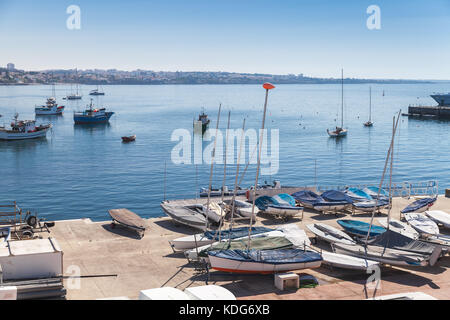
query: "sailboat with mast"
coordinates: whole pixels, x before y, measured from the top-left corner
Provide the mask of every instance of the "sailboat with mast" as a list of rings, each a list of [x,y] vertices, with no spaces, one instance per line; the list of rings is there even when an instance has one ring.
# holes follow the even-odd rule
[[[93,90],[90,91],[89,95],[95,96],[99,96],[103,95],[102,96],[106,94],[102,91],[99,91],[99,87],[97,84],[97,88]]]
[[[55,84],[52,84],[52,97],[48,97],[45,105],[37,106],[35,108],[35,114],[38,115],[62,115],[65,107],[63,106],[58,105],[56,101],[55,88]]]
[[[327,132],[330,137],[337,138],[347,136],[347,134],[348,130],[344,128],[344,81],[343,70],[342,68],[341,75],[341,124],[340,126],[336,126],[335,130],[331,130],[327,129]]]
[[[250,226],[247,239],[247,244],[242,247],[245,249],[236,249],[214,250],[208,251],[208,257],[211,268],[216,270],[237,273],[250,273],[265,274],[319,267],[323,261],[322,257],[318,252],[306,249],[307,245],[305,242],[303,248],[277,249],[267,249],[269,250],[255,249],[252,245],[252,232],[254,210],[256,197],[255,198],[256,189],[254,189],[254,194],[252,206],[252,213],[250,216]],[[272,84],[266,83],[262,86],[266,91],[262,127],[259,144],[259,148],[255,184],[257,187],[259,174],[261,154],[261,147],[263,136],[269,90],[276,88]],[[232,218],[235,209],[233,204],[232,213]],[[237,181],[238,170],[235,180]],[[233,199],[235,198],[235,193]]]
[[[371,120],[372,103],[372,91],[370,86],[369,91],[369,120],[366,122],[364,124],[365,127],[372,127],[373,125],[372,118]]]

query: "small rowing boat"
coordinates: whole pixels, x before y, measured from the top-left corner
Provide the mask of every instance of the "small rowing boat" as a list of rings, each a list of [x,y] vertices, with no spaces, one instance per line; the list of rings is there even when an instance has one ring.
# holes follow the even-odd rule
[[[115,223],[117,223],[127,228],[131,229],[135,231],[139,234],[141,238],[143,237],[145,232],[146,226],[145,220],[143,219],[135,213],[127,209],[112,209],[114,210],[109,210],[109,214],[113,222],[113,228]]]
[[[131,142],[136,140],[136,135],[131,135],[133,136],[125,136],[121,137],[122,141],[125,142]]]

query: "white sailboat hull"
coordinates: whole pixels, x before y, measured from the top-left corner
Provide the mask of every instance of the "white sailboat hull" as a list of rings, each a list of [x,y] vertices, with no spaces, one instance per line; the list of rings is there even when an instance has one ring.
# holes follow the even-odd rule
[[[366,271],[370,267],[377,265],[379,265],[379,262],[351,256],[329,252],[322,251],[321,254],[323,259],[323,263],[334,267],[346,269],[357,270],[362,270]]]
[[[438,235],[439,233],[439,228],[437,224],[432,220],[424,215],[417,213],[405,213],[404,215],[408,223],[423,236],[429,236]]]
[[[285,208],[270,206],[270,205],[263,211],[268,214],[275,215],[283,217],[293,217],[302,212],[304,208],[300,207]]]
[[[426,211],[425,213],[430,219],[439,224],[441,224],[446,228],[450,228],[450,214],[446,213],[447,212],[436,210],[432,210],[434,211]]]
[[[394,219],[390,219],[389,228],[389,230],[391,230],[407,237],[415,240],[419,238],[420,234],[413,228],[407,224],[400,221]],[[388,229],[388,227],[387,218],[382,218],[378,219],[378,221],[381,226],[387,229]]]

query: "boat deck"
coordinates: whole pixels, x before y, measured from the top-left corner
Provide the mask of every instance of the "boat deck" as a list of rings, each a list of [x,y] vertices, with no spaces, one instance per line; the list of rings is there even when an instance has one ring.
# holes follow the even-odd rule
[[[189,264],[182,253],[174,253],[169,245],[168,241],[184,235],[198,233],[191,228],[175,224],[167,217],[145,219],[146,225],[145,237],[141,239],[136,233],[120,226],[111,229],[111,221],[93,222],[89,219],[57,221],[55,227],[51,228],[51,236],[56,238],[64,252],[64,264],[65,276],[78,268],[83,276],[79,288],[71,286],[74,280],[66,279],[67,299],[100,299],[125,296],[137,300],[140,290],[168,286],[184,289],[188,287],[204,285],[207,278],[205,274],[198,271],[195,266]],[[369,275],[346,270],[332,269],[322,267],[313,270],[307,269],[299,272],[315,276],[321,285],[313,289],[303,289],[282,292],[275,288],[273,275],[237,275],[211,271],[209,284],[218,284],[228,289],[240,299],[364,299],[368,297],[399,293],[420,291],[431,295],[439,299],[450,299],[450,256],[445,256],[433,267],[408,268],[392,267],[384,267],[381,274],[382,280],[380,289],[376,291],[370,289],[366,291],[364,285]],[[306,231],[312,237],[305,224],[317,222],[325,222],[337,227],[336,216],[332,214],[322,215],[316,212],[305,210],[303,222],[296,218],[291,221]],[[410,203],[406,199],[396,198],[393,205],[392,218],[399,219],[400,210]],[[285,222],[265,217],[258,217],[257,226],[275,227]],[[441,196],[432,208],[450,212],[450,199]],[[370,222],[370,214],[362,213],[354,216],[340,214],[339,218],[351,218]],[[176,201],[177,204],[189,204],[206,201],[206,199]],[[329,244],[318,244],[329,251]],[[105,221],[109,218],[106,207],[105,212]],[[135,212],[142,216],[150,212]]]

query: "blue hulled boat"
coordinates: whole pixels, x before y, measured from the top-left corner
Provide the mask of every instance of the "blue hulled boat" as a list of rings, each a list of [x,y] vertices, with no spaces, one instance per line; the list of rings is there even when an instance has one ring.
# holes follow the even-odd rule
[[[345,229],[346,232],[352,234],[356,236],[366,236],[369,231],[370,224],[362,221],[354,220],[347,220],[343,219],[345,220],[338,220],[337,222],[341,227]],[[386,232],[386,229],[382,227],[373,225],[370,229],[370,232],[369,237],[374,237]]]
[[[74,115],[74,120],[75,124],[91,124],[104,123],[108,122],[111,117],[114,113],[115,112],[107,112],[105,108],[95,109],[93,107],[92,98],[90,103],[89,108],[82,112],[75,112]]]

